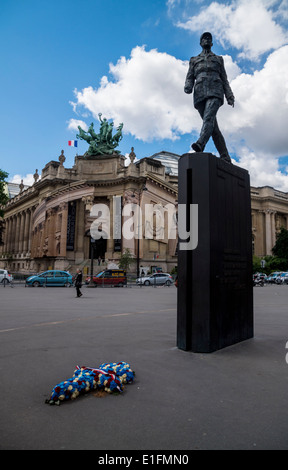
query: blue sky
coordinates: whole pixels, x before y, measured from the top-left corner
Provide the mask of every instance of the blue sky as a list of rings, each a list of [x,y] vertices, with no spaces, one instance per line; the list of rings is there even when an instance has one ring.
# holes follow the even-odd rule
[[[201,120],[193,106],[191,95],[185,95],[183,90],[189,58],[200,53],[199,36],[208,29],[213,35],[213,52],[223,56],[229,80],[236,99],[234,109],[225,103],[219,111],[218,120],[234,163],[248,169],[253,186],[269,185],[283,191],[288,191],[288,31],[288,0],[240,0],[230,1],[180,0],[111,0],[107,2],[96,0],[24,0],[1,0],[0,21],[0,101],[1,105],[0,126],[1,131],[0,168],[8,172],[10,181],[32,183],[32,176],[37,167],[39,174],[48,161],[57,160],[63,148],[66,158],[65,167],[73,167],[76,150],[80,156],[89,148],[84,141],[78,141],[78,150],[68,146],[68,140],[76,139],[78,125],[84,128],[93,122],[95,129],[99,128],[98,113],[114,121],[114,125],[124,122],[124,137],[119,146],[123,155],[129,154],[132,145],[138,158],[146,157],[163,150],[181,154],[188,152],[191,144],[199,134]],[[205,150],[217,154],[213,142],[209,142]]]

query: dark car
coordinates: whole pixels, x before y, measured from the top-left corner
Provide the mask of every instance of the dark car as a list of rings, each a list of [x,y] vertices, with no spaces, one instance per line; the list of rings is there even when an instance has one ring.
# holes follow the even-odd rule
[[[125,270],[109,269],[104,271],[103,271],[98,274],[95,276],[93,276],[93,283],[97,286],[104,286],[106,285],[122,287],[127,284],[127,278]],[[85,283],[89,285],[91,278],[87,276]]]

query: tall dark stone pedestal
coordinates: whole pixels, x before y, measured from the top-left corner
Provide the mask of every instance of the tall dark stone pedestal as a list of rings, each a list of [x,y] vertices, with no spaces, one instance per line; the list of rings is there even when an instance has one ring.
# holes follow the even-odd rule
[[[198,204],[198,246],[191,251],[178,250],[178,289],[177,322],[177,345],[179,349],[202,353],[209,353],[253,337],[253,296],[252,273],[252,241],[251,218],[250,179],[247,171],[232,164],[227,163],[209,153],[184,154],[179,161],[178,192],[178,204]],[[179,245],[183,240],[179,239]]]

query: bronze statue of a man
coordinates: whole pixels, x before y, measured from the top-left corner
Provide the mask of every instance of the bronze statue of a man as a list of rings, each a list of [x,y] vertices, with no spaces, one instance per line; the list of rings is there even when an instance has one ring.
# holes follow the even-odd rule
[[[206,32],[201,35],[200,44],[202,48],[202,52],[196,57],[191,57],[190,61],[184,89],[185,93],[191,94],[194,86],[194,106],[200,114],[203,122],[199,138],[196,142],[192,144],[192,148],[197,152],[203,152],[208,141],[211,136],[221,159],[231,162],[224,138],[218,127],[216,116],[219,107],[223,105],[225,96],[229,105],[234,106],[234,96],[227,79],[223,58],[214,54],[211,50],[213,44],[211,33]]]

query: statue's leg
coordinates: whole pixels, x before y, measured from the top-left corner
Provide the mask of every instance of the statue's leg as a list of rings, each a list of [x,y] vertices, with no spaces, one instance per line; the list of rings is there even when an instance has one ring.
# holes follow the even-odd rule
[[[212,135],[215,125],[216,115],[221,103],[218,98],[209,98],[201,103],[200,104],[197,109],[203,121],[199,139],[198,138],[197,142],[192,144],[192,148],[196,151],[201,152],[203,151],[209,139]]]
[[[216,148],[220,155],[220,158],[224,159],[229,162],[231,162],[231,161],[226,145],[225,140],[218,126],[218,123],[216,118],[215,117],[214,129],[212,134],[212,138],[214,142]]]

